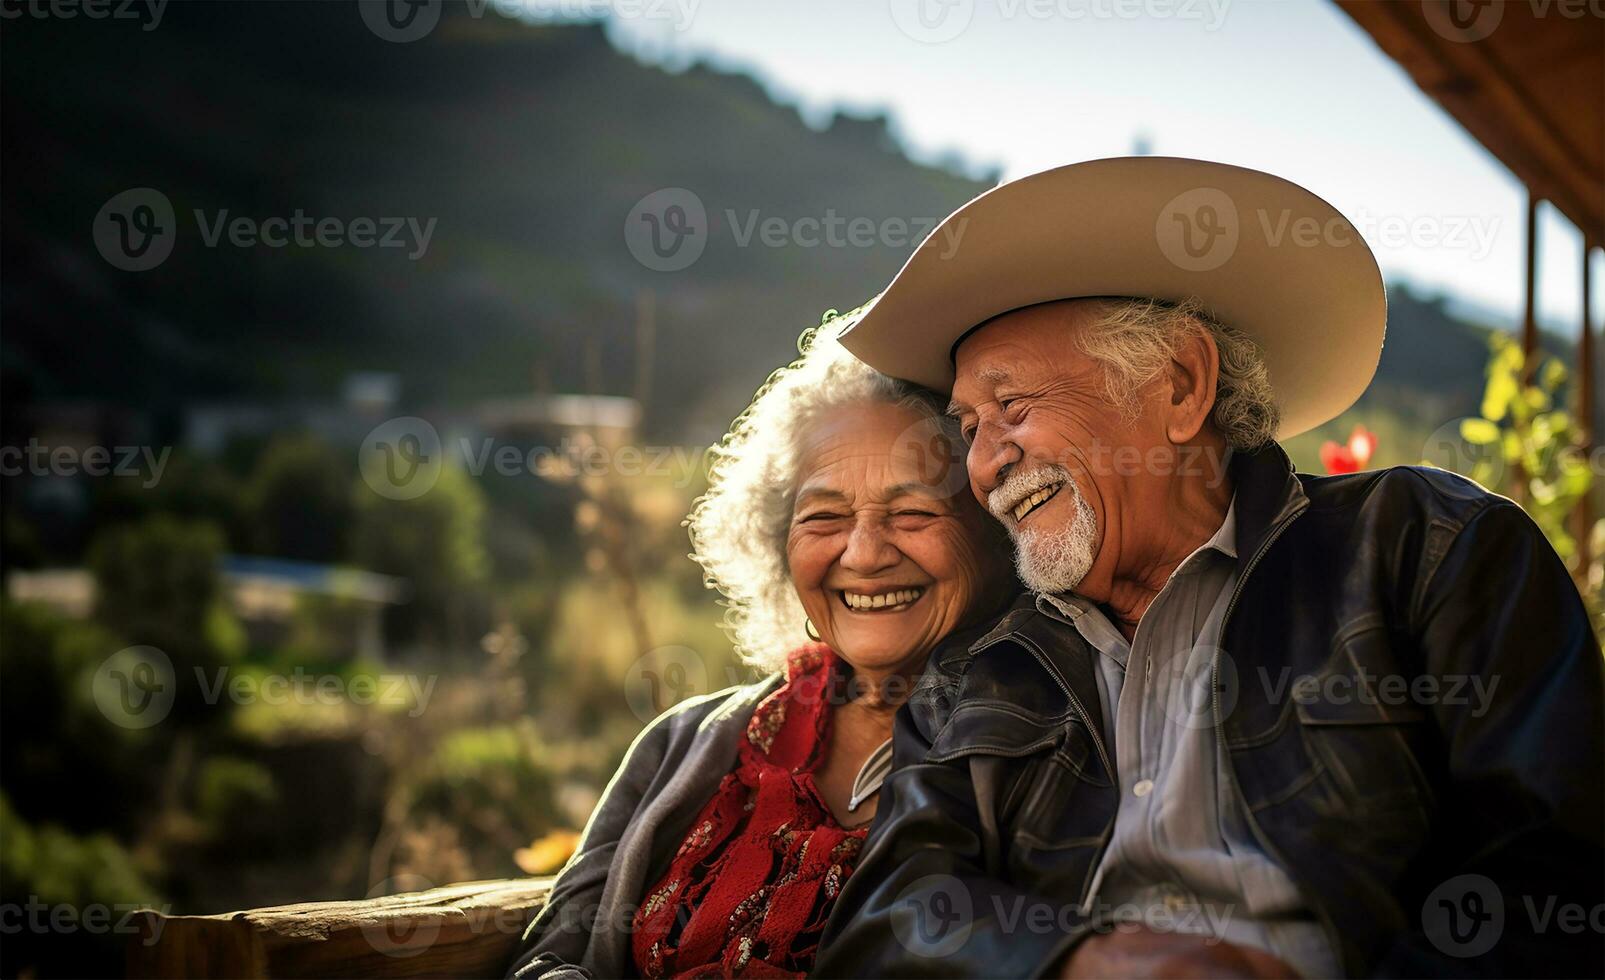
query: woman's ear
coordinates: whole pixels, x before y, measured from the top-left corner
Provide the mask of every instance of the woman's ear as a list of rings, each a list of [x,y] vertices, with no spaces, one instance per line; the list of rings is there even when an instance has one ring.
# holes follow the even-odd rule
[[[1194,439],[1209,418],[1215,404],[1219,370],[1219,353],[1212,333],[1201,325],[1181,345],[1171,362],[1168,413],[1166,421],[1167,436],[1172,444],[1185,444]]]

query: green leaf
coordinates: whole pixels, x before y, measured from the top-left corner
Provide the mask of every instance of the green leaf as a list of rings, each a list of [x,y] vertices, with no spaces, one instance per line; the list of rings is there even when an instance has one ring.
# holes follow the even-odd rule
[[[1524,453],[1524,446],[1520,435],[1512,430],[1508,430],[1503,433],[1501,448],[1503,458],[1506,463],[1513,464],[1519,461]]]
[[[1560,464],[1560,479],[1563,495],[1577,500],[1587,494],[1593,483],[1593,472],[1580,453],[1569,453],[1562,457]]]
[[[1473,445],[1489,445],[1500,438],[1500,428],[1487,418],[1466,418],[1460,422],[1460,435],[1463,440]]]
[[[1558,360],[1551,358],[1544,366],[1540,374],[1540,383],[1544,390],[1552,393],[1566,380],[1568,373],[1563,363]]]
[[[1518,396],[1519,391],[1514,378],[1509,372],[1497,371],[1490,375],[1481,406],[1481,413],[1484,418],[1492,422],[1501,421],[1507,414],[1510,404]]]

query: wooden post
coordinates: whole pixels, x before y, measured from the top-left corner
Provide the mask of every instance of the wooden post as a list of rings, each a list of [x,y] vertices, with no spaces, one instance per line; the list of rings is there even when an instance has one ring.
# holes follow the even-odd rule
[[[1526,220],[1524,298],[1521,344],[1524,360],[1520,378],[1523,384],[1531,384],[1535,377],[1537,344],[1536,299],[1537,209],[1539,199],[1529,186]],[[1510,497],[1519,503],[1525,503],[1528,495],[1528,474],[1519,460],[1512,465],[1513,478]]]
[[[1587,460],[1592,467],[1595,442],[1595,357],[1593,331],[1591,320],[1591,258],[1594,245],[1585,234],[1582,252],[1580,332],[1577,359],[1577,418],[1582,434],[1581,446]],[[1593,522],[1592,489],[1581,497],[1573,513],[1573,536],[1577,543],[1579,581],[1586,582],[1591,561],[1590,540]]]
[[[1536,316],[1537,236],[1537,207],[1540,200],[1529,187],[1526,220],[1524,302],[1524,310],[1522,332],[1522,349],[1524,356],[1524,373],[1529,384],[1534,377],[1538,335]]]

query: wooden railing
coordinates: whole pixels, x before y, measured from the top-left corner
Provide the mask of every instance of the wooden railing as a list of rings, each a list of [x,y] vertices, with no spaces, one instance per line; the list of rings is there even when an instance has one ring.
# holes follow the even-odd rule
[[[440,977],[467,978],[502,977],[517,955],[523,931],[543,905],[552,885],[549,878],[474,882],[362,901],[308,903],[205,916],[166,915],[153,911],[141,912],[137,932],[126,949],[128,977],[198,978],[377,977],[392,978]]]

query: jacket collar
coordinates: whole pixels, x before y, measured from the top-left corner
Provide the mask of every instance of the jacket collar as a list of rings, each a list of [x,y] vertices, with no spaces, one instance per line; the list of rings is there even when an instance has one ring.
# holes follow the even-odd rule
[[[1237,554],[1239,562],[1251,562],[1281,525],[1307,508],[1309,499],[1289,457],[1279,444],[1271,442],[1252,452],[1233,451],[1228,466],[1235,488]]]

